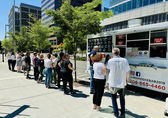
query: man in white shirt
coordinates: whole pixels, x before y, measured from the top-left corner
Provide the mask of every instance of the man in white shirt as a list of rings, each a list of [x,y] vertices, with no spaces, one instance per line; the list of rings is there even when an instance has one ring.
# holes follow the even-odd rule
[[[109,89],[111,93],[112,103],[115,117],[119,118],[118,117],[119,115],[117,101],[116,102],[117,97],[117,92],[120,96],[121,110],[121,115],[124,115],[125,113],[125,102],[124,93],[124,89],[127,84],[127,83],[129,76],[129,72],[130,68],[127,60],[123,58],[122,58],[118,55],[120,55],[120,50],[118,48],[114,48],[112,52],[113,56],[113,58],[108,61],[107,69],[109,69],[110,70],[108,82],[109,86]]]

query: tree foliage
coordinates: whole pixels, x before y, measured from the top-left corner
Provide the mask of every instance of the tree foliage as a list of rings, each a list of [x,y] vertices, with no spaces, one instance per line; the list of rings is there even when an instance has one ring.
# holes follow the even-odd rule
[[[9,31],[9,39],[4,39],[2,43],[4,44],[2,45],[6,50],[11,51],[9,50],[14,50],[18,52],[22,51],[24,52],[28,50],[30,51],[34,51],[34,50],[38,51],[42,51],[42,50],[50,48],[51,45],[48,40],[50,31],[49,28],[50,27],[44,27],[42,24],[41,20],[37,20],[37,18],[31,15],[29,16],[33,19],[33,23],[31,22],[29,22],[29,26],[25,26],[21,27],[21,28],[20,32],[10,33]]]
[[[51,45],[48,40],[50,31],[48,26],[44,27],[42,24],[41,18],[40,21],[39,19],[38,21],[36,17],[31,16],[29,16],[33,19],[34,23],[30,23],[29,32],[28,32],[30,37],[33,41],[33,45],[35,49],[35,50],[40,51],[45,50],[43,49],[48,49],[52,46]]]
[[[12,43],[12,39],[9,39],[5,38],[2,42],[2,46],[5,50],[10,51],[14,50],[13,49]]]
[[[21,28],[20,32],[15,32],[15,34],[11,33],[9,33],[9,36],[12,41],[12,45],[14,50],[19,52],[24,51],[24,52],[31,49],[32,47],[32,41],[28,33],[28,28],[25,26],[21,27]]]
[[[70,0],[63,0],[63,3],[59,10],[47,10],[46,12],[48,15],[53,17],[53,20],[56,25],[57,25],[55,29],[54,29],[57,36],[59,40],[65,40],[63,41],[64,43],[65,49],[70,50],[76,51],[76,50],[85,40],[88,34],[95,34],[100,32],[102,27],[100,26],[101,22],[104,18],[107,18],[112,16],[112,11],[103,12],[97,11],[95,11],[95,7],[96,8],[103,2],[100,0],[93,0],[93,2],[89,2],[80,7],[73,7]]]

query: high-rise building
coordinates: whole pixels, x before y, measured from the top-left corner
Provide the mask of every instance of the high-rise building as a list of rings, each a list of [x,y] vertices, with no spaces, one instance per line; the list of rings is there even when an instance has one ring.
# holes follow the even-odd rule
[[[26,4],[22,3],[21,3],[19,7],[18,6],[14,6],[12,7],[8,16],[8,18],[9,32],[15,33],[13,32],[18,31],[20,31],[20,28],[23,26],[27,26],[30,24],[27,22],[33,22],[31,18],[30,19],[29,14],[31,14],[35,16],[39,19],[41,19],[41,8],[36,6]]]
[[[51,22],[51,20],[52,18],[46,15],[45,12],[46,9],[54,9],[55,10],[60,8],[62,4],[62,0],[42,0],[41,4],[42,12],[42,20],[44,25],[50,24]],[[92,2],[92,0],[71,0],[71,5],[76,6],[81,6],[86,3],[88,2]],[[99,10],[100,11],[101,10],[101,6],[100,6],[95,10]]]
[[[60,8],[62,4],[62,0],[43,0],[41,1],[42,15],[42,21],[45,26],[47,25],[51,25],[52,23],[52,17],[46,15],[45,12],[46,9],[51,9],[55,10]],[[91,0],[71,0],[71,5],[76,6],[81,6],[86,3],[89,2],[93,1]],[[50,43],[52,44],[52,48],[56,48],[57,42],[56,36],[51,36],[49,39]],[[100,5],[98,8],[95,9],[101,11],[101,7]]]

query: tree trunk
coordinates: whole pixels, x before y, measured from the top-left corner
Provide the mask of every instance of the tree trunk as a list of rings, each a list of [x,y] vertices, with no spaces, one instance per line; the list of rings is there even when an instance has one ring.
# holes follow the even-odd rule
[[[77,70],[76,63],[76,52],[75,50],[74,59],[74,63],[75,69],[76,71]],[[75,82],[77,82],[77,72],[75,71]]]
[[[77,82],[77,71],[76,73],[77,69],[76,62],[76,57],[77,47],[77,43],[75,43],[75,50],[74,57],[74,61],[75,71],[76,69],[75,74],[75,82]]]

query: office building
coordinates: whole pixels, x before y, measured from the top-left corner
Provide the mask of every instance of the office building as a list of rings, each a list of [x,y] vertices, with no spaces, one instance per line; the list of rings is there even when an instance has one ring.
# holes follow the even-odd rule
[[[168,0],[111,0],[110,5],[111,5],[108,9],[108,10],[112,10],[114,15],[113,17],[106,19],[102,22],[102,25],[106,27],[102,30],[104,32],[113,30],[117,30],[125,28],[126,28],[130,27],[128,26],[132,19],[139,19],[140,23],[140,25],[145,25],[158,23],[168,21],[168,13],[167,15],[168,9]]]
[[[27,26],[30,24],[27,22],[33,22],[31,18],[30,19],[29,14],[31,14],[35,16],[39,19],[41,19],[41,8],[36,6],[26,4],[22,3],[21,2],[20,6],[14,6],[12,7],[8,16],[8,18],[9,32],[15,33],[13,32],[18,31],[20,31],[20,28],[23,26]]]

